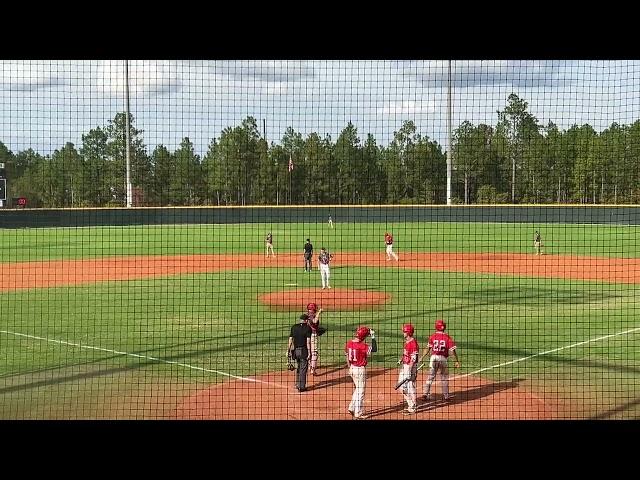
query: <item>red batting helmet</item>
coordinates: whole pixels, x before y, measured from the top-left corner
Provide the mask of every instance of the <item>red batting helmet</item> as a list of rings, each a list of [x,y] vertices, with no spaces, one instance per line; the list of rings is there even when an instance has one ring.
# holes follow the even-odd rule
[[[402,328],[403,333],[406,333],[410,335],[411,336],[413,336],[414,332],[414,328],[413,325],[409,324],[405,324]]]
[[[444,321],[442,319],[438,319],[435,323],[435,329],[438,331],[443,331],[446,329],[446,325]]]
[[[314,303],[309,303],[307,306],[307,310],[317,311],[317,305]]]
[[[356,337],[360,339],[360,340],[364,340],[370,333],[370,329],[369,328],[364,326],[360,326],[356,331]]]

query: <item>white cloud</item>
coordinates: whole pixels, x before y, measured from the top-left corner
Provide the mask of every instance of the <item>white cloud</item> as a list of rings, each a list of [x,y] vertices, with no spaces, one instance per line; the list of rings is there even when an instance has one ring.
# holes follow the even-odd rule
[[[275,60],[247,60],[245,61],[217,62],[213,62],[213,68],[220,67],[220,71],[233,78],[246,80],[247,79],[254,79],[272,82],[294,82],[306,78],[314,78],[314,67],[306,61],[286,60],[287,61]]]
[[[280,82],[267,82],[262,88],[262,92],[268,95],[286,95],[289,91],[286,83]]]
[[[509,85],[515,87],[522,87],[533,88],[556,85],[562,81],[571,81],[569,74],[574,61],[507,60],[455,60],[451,62],[452,82],[456,88],[466,88],[478,86],[486,86]],[[448,61],[431,61],[427,62],[411,62],[404,66],[403,71],[406,75],[413,76],[428,87],[436,87],[448,81]]]
[[[31,92],[40,89],[57,87],[64,84],[64,66],[66,62],[41,61],[0,61],[0,90],[7,90],[27,92]],[[59,63],[62,67],[61,71],[58,69]]]
[[[176,91],[181,87],[179,62],[171,61],[129,61],[129,87],[131,96],[139,96],[150,97]],[[125,82],[124,77],[124,61],[104,61],[92,62],[88,74],[88,80],[85,76],[83,84],[94,85],[98,91],[106,95],[120,96],[124,95]]]
[[[436,112],[436,105],[434,101],[422,101],[404,100],[402,101],[390,102],[381,109],[381,113],[387,115],[418,115]]]

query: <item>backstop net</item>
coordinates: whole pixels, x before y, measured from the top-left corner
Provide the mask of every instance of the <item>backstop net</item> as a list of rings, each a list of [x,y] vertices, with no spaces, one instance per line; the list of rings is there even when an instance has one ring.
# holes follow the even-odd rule
[[[269,61],[76,61],[0,61],[0,419],[404,419],[636,419],[640,417],[638,286],[640,279],[640,61]]]

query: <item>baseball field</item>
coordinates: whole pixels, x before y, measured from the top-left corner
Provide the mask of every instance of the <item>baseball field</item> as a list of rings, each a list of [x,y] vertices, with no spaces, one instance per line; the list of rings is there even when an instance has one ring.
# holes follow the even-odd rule
[[[640,226],[614,225],[447,222],[421,223],[339,223],[332,229],[325,223],[269,223],[67,228],[0,229],[0,419],[350,419],[346,409],[354,387],[344,366],[343,347],[360,324],[375,328],[379,349],[370,362],[365,407],[370,419],[640,419]],[[456,370],[450,363],[452,402],[435,401],[410,417],[402,416],[403,396],[393,389],[398,373],[396,363],[402,352],[402,324],[412,322],[422,350],[437,318],[447,321],[447,332],[455,339],[462,365]],[[316,301],[324,310],[322,321],[329,331],[320,338],[319,375],[308,379],[309,392],[297,393],[285,358],[288,334],[307,301]],[[322,291],[316,263],[311,273],[303,272],[303,243],[309,237],[317,254],[325,246],[333,255],[330,291]],[[384,234],[392,231],[400,262],[385,262]],[[264,237],[272,232],[276,258],[264,258]],[[541,231],[545,255],[534,255],[533,230]],[[422,394],[427,368],[418,375],[418,394]],[[433,389],[438,400],[442,388],[438,381]]]

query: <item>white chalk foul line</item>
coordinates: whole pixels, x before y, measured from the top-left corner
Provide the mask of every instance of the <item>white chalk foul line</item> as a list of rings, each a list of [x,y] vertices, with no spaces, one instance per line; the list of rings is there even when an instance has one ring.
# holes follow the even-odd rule
[[[265,384],[282,388],[290,388],[279,384],[246,377],[238,376],[224,372],[195,366],[180,362],[174,361],[143,355],[98,347],[42,337],[4,330],[0,330],[0,333],[2,333],[48,342],[77,347],[82,349],[86,349],[112,353],[125,356],[135,357],[172,365],[180,366],[185,368],[207,372],[229,377],[243,381]]]
[[[483,368],[469,373],[450,377],[450,380],[459,379],[480,373],[489,370],[521,362],[532,358],[557,352],[563,350],[572,348],[589,343],[635,332],[640,331],[640,327],[635,328],[612,334],[606,335],[572,344],[546,351],[537,353],[529,356],[524,357],[507,362],[492,366]]]

